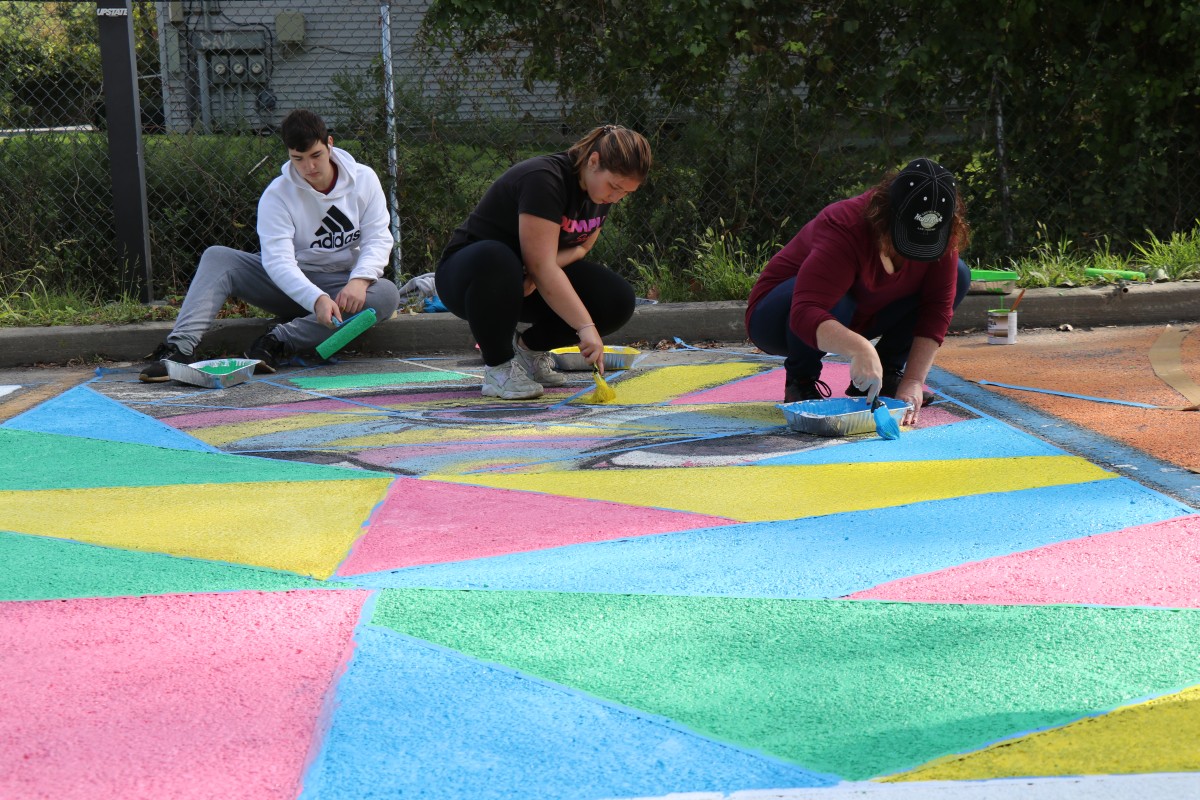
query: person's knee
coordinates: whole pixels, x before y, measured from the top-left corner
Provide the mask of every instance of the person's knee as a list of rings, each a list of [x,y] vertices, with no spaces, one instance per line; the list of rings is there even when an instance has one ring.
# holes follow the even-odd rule
[[[971,272],[964,260],[959,259],[957,265],[956,288],[955,296],[953,304],[956,309],[968,292],[971,280]]]
[[[453,276],[451,282],[461,285],[465,283],[473,287],[498,288],[508,285],[520,285],[524,279],[524,267],[520,259],[508,246],[496,241],[484,240],[472,244],[452,256],[444,265],[446,272]],[[443,279],[443,270],[440,268],[435,279],[440,285]]]
[[[628,323],[634,314],[636,303],[635,293],[631,285],[619,276],[614,276],[619,279],[614,283],[603,314],[604,323],[600,328],[602,335],[616,331]]]
[[[389,319],[399,306],[400,298],[399,291],[394,282],[390,280],[381,278],[377,280],[369,287],[366,298],[366,304],[375,310],[378,319],[383,320]]]

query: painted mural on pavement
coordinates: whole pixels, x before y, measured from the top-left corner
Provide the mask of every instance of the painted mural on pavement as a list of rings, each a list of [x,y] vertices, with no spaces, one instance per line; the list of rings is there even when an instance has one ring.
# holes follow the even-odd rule
[[[1200,516],[1192,508],[942,396],[895,442],[868,435],[832,439],[789,431],[776,404],[783,381],[778,361],[731,347],[644,352],[629,370],[608,376],[618,401],[594,406],[586,373],[532,402],[481,398],[478,357],[364,359],[292,369],[224,390],[138,383],[135,368],[105,370],[0,424],[0,640],[0,794],[16,796],[321,798],[379,796],[608,798],[763,789],[827,790],[865,780],[883,794],[911,782],[1200,771],[1189,731],[1200,724],[1200,541]],[[827,363],[824,378],[836,391],[849,383],[845,364]],[[2,400],[22,397],[23,386],[4,386]]]

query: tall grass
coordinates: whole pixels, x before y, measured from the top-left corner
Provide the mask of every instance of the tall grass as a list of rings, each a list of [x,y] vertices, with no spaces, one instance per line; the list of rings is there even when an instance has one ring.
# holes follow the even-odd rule
[[[1153,232],[1148,232],[1149,239],[1148,243],[1135,243],[1134,247],[1138,255],[1136,259],[1148,276],[1153,276],[1161,271],[1162,275],[1169,280],[1179,280],[1193,278],[1200,278],[1200,222],[1190,230],[1183,232],[1173,232],[1168,239],[1159,239]]]

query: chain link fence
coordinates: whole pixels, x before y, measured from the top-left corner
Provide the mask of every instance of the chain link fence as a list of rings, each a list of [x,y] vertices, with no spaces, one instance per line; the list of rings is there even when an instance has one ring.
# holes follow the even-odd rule
[[[793,50],[772,63],[795,73],[786,81],[755,60],[781,45],[751,24],[746,54],[729,61],[717,84],[687,83],[689,67],[656,84],[666,55],[647,48],[647,72],[626,69],[606,82],[581,72],[601,63],[585,30],[553,53],[554,68],[529,68],[541,45],[535,25],[516,36],[504,31],[514,4],[499,2],[494,18],[429,27],[431,6],[448,17],[455,3],[286,0],[180,0],[132,3],[155,295],[181,295],[204,248],[215,243],[256,251],[255,212],[259,195],[287,158],[274,129],[290,109],[307,106],[327,118],[337,144],[378,171],[388,192],[399,240],[393,267],[396,279],[431,271],[445,242],[495,176],[522,157],[564,149],[595,124],[618,121],[649,135],[657,164],[642,189],[614,210],[596,255],[643,284],[676,276],[702,300],[722,289],[697,285],[696,261],[709,261],[708,278],[723,266],[753,272],[822,205],[871,186],[884,172],[917,155],[933,155],[962,176],[976,236],[969,260],[990,265],[1027,251],[1041,228],[1082,242],[1112,240],[1118,248],[1148,229],[1161,233],[1192,227],[1200,209],[1195,133],[1165,132],[1145,150],[1129,149],[1124,162],[1072,141],[1071,125],[1090,137],[1087,101],[1068,91],[1047,113],[1051,78],[989,68],[985,52],[952,74],[921,66],[930,56],[872,3],[829,2],[786,11]],[[58,285],[87,285],[112,294],[121,285],[113,234],[104,101],[94,2],[0,2],[0,202],[6,213],[0,236],[0,270]],[[1087,74],[1101,33],[1081,45],[1067,82]],[[644,14],[628,4],[600,3],[579,13]],[[606,30],[652,29],[655,19],[608,22]],[[1150,170],[1155,184],[1131,196],[1131,177]],[[1096,128],[1109,122],[1093,107]],[[904,24],[922,25],[918,9]]]

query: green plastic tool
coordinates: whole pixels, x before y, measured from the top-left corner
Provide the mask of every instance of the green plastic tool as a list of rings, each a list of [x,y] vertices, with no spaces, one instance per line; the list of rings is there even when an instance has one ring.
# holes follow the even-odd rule
[[[1102,277],[1112,279],[1119,279],[1143,281],[1146,279],[1146,273],[1139,271],[1123,270],[1090,268],[1086,268],[1084,274],[1090,277]]]
[[[376,323],[377,317],[374,308],[367,308],[348,319],[343,321],[337,331],[316,347],[316,351],[323,359],[327,359],[332,355],[340,350],[362,333]]]

